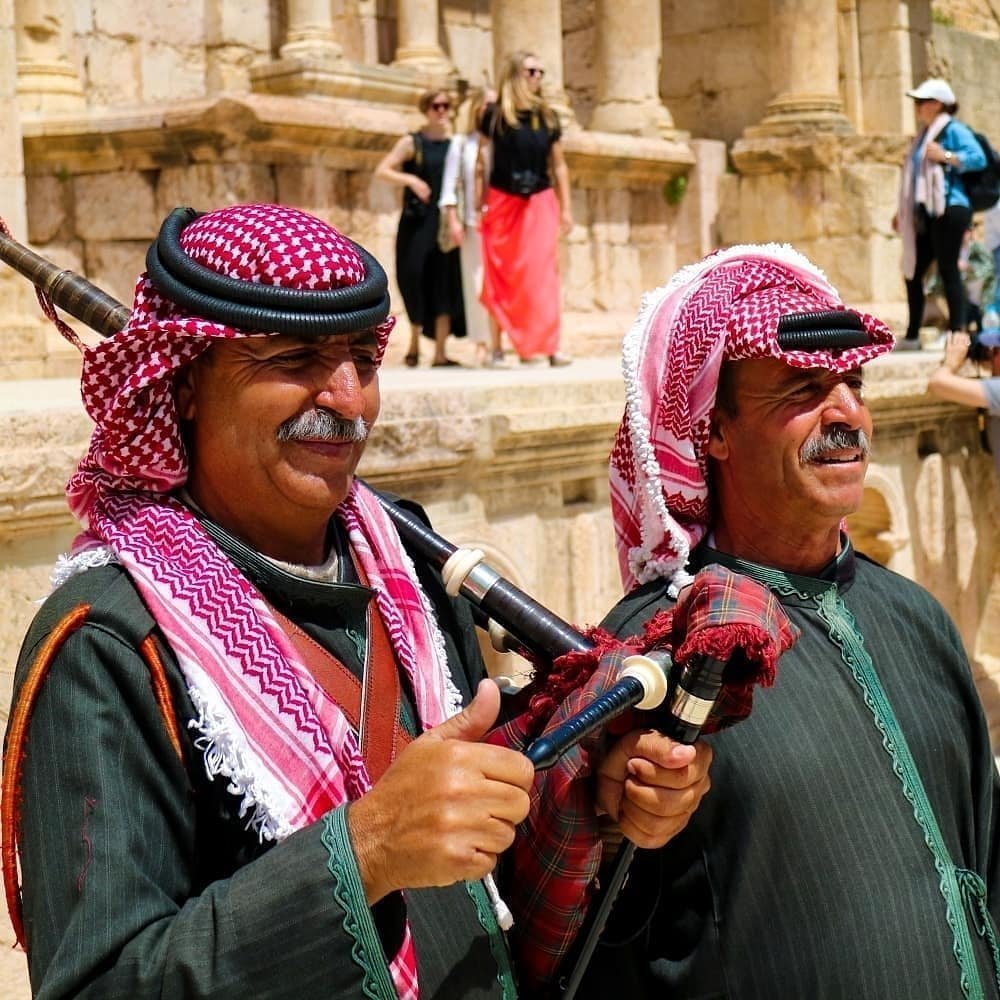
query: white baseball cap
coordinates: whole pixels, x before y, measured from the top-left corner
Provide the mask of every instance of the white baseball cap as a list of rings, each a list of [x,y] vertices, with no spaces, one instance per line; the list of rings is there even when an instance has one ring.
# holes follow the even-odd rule
[[[907,96],[919,100],[935,100],[947,106],[957,103],[955,94],[946,80],[938,78],[930,78],[921,83],[917,88],[907,91]]]

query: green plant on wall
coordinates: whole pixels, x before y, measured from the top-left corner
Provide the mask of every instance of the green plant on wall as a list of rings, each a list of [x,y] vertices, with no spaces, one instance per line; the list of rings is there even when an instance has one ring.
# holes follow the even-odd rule
[[[675,206],[680,203],[686,191],[688,184],[688,179],[686,175],[677,175],[667,180],[663,187],[663,195],[668,204]]]
[[[947,27],[953,27],[955,23],[954,16],[950,13],[937,5],[932,5],[931,12],[931,19],[933,23]]]

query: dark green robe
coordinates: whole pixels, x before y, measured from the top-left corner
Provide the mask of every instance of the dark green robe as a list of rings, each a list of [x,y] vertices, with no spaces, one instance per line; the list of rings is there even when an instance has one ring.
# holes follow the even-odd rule
[[[25,761],[20,842],[30,979],[37,997],[162,998],[371,998],[387,996],[386,956],[395,955],[407,915],[414,935],[423,1000],[514,996],[505,945],[480,883],[392,894],[371,910],[364,899],[342,808],[277,844],[263,843],[238,814],[239,797],[227,791],[225,778],[210,779],[189,723],[196,715],[177,665],[168,650],[165,665],[183,735],[185,767],[171,745],[137,646],[156,626],[122,567],[111,565],[73,576],[46,601],[27,634],[15,679],[15,696],[40,645],[60,618],[82,601],[93,605],[85,625],[68,639],[53,664],[30,725]],[[222,535],[224,549],[268,599],[360,674],[364,615],[371,592],[357,584],[310,583],[283,573]],[[446,597],[437,574],[415,559],[444,636],[454,681],[466,700],[484,673],[467,605]],[[412,732],[414,725],[411,699],[403,714]]]
[[[867,655],[907,743],[953,864],[978,874],[988,887],[990,909],[997,915],[997,779],[986,726],[959,635],[942,607],[921,588],[847,549],[823,579],[795,577],[733,559],[704,546],[694,554],[693,567],[717,561],[768,583],[802,633],[797,645],[779,661],[775,687],[756,691],[751,718],[709,739],[715,751],[711,789],[685,832],[660,852],[640,852],[625,894],[616,907],[607,945],[600,946],[581,997],[761,1000],[942,1000],[962,997],[961,972],[935,857],[915,816],[915,789],[893,770],[902,763],[867,702],[880,700],[863,665]],[[662,580],[636,589],[613,610],[604,624],[618,635],[635,634],[655,611],[669,604]],[[969,949],[987,997],[998,996],[990,945],[972,929]],[[976,877],[960,875],[968,897]]]

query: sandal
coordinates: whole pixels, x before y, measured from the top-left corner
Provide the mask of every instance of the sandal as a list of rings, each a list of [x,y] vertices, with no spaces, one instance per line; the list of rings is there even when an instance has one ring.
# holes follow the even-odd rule
[[[432,362],[431,367],[462,367],[461,363],[455,360],[445,358],[447,359]]]
[[[419,359],[418,353],[408,353],[404,358],[404,364],[408,367],[417,367]]]

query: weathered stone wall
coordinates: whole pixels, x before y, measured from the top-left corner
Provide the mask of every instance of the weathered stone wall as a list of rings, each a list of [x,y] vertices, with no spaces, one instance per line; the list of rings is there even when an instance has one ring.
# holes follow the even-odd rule
[[[661,91],[677,126],[696,136],[734,142],[748,124],[760,120],[770,96],[769,65],[775,56],[769,44],[767,25],[768,0],[749,0],[739,3],[717,0],[690,3],[685,0],[667,0],[663,5],[663,51],[661,73]]]
[[[931,7],[932,18],[935,24],[982,36],[991,39],[1000,38],[1000,7],[995,0],[933,0]]]
[[[973,34],[940,24],[934,24],[928,54],[930,71],[949,79],[960,103],[959,116],[978,130],[987,134],[992,142],[1000,130],[1000,66],[997,59],[998,38]],[[994,33],[1000,31],[994,21]]]
[[[373,180],[371,172],[379,156],[411,122],[406,112],[385,107],[367,118],[364,131],[351,121],[354,113],[332,104],[317,102],[304,111],[301,101],[269,95],[248,95],[244,98],[181,106],[171,113],[104,121],[102,142],[95,144],[88,120],[75,121],[56,133],[42,123],[26,125],[27,239],[39,252],[60,265],[82,273],[120,300],[131,301],[132,285],[162,218],[176,205],[215,206],[232,202],[277,200],[315,212],[351,234],[391,267],[399,201],[398,190]],[[678,248],[691,260],[711,248],[716,178],[724,168],[719,144],[700,142],[677,152],[694,163],[688,196],[674,206],[663,195],[663,180],[673,168],[655,141],[629,138],[613,143],[578,131],[564,140],[573,176],[574,231],[561,246],[568,350],[594,354],[615,350],[625,321],[644,289],[662,282],[679,265]],[[42,369],[22,374],[66,374],[75,369],[75,352],[52,335],[35,313],[36,338],[21,349],[23,358],[38,357],[40,337],[50,352]],[[627,165],[619,161],[623,145],[634,155]],[[398,341],[406,340],[404,316]],[[10,345],[9,356],[17,356],[17,344]]]

